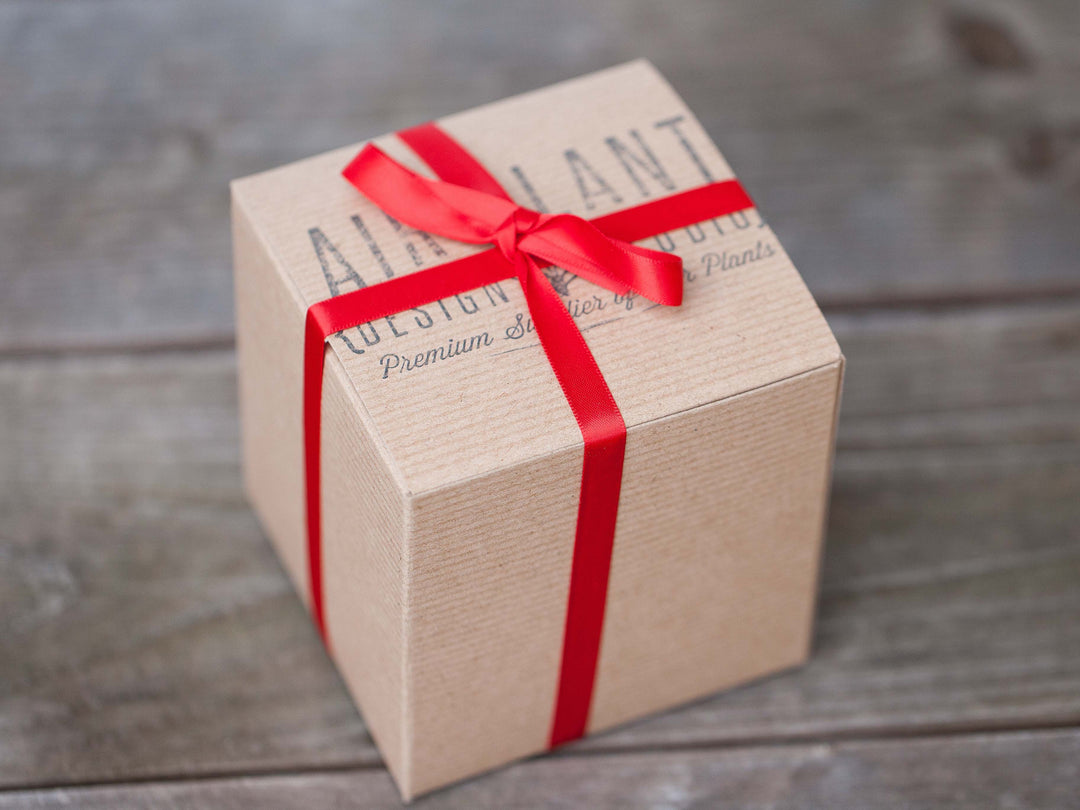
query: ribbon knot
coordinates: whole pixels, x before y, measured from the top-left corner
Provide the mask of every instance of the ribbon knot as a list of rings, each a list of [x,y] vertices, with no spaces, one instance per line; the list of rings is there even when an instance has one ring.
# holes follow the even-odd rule
[[[521,240],[536,230],[542,223],[545,216],[539,212],[518,205],[494,232],[493,242],[505,258],[516,266],[523,254],[520,247]]]

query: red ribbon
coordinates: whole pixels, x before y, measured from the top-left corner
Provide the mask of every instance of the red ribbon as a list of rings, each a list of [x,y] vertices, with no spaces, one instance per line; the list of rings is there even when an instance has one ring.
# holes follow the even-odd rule
[[[542,269],[555,264],[618,294],[638,293],[658,303],[677,306],[682,300],[682,263],[680,257],[638,247],[630,243],[754,205],[736,179],[710,184],[588,221],[570,214],[544,214],[517,205],[480,163],[435,124],[428,123],[397,134],[442,180],[430,180],[409,170],[369,143],[344,170],[344,177],[389,215],[412,227],[462,242],[495,245],[494,249],[312,304],[307,313],[304,370],[304,427],[309,585],[314,621],[327,644],[322,573],[320,475],[321,394],[326,340],[337,332],[509,278],[519,278],[536,332],[582,433],[584,454],[559,682],[550,737],[552,747],[585,734],[599,654],[626,439],[624,420],[580,331]]]

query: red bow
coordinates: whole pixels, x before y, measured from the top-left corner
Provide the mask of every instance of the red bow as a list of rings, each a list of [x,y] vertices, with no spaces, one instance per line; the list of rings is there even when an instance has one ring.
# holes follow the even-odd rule
[[[679,256],[642,248],[605,234],[592,223],[576,215],[539,213],[516,204],[499,186],[497,193],[424,177],[398,163],[372,143],[367,145],[344,171],[344,176],[382,210],[411,227],[461,242],[495,245],[506,259],[514,265],[524,285],[527,273],[535,274],[543,266],[557,265],[621,295],[634,291],[658,303],[678,306],[682,299],[682,261]]]
[[[323,638],[327,640],[322,579],[320,473],[321,393],[326,339],[339,331],[516,276],[520,279],[536,333],[580,428],[585,445],[559,682],[550,738],[551,746],[582,736],[586,729],[599,652],[627,432],[623,418],[583,337],[542,268],[553,263],[620,294],[637,292],[661,304],[678,305],[682,297],[681,258],[637,247],[632,242],[753,206],[737,180],[714,183],[588,221],[569,214],[544,214],[518,206],[483,166],[435,124],[425,124],[397,134],[443,179],[436,181],[417,175],[369,144],[343,172],[344,176],[387,213],[410,226],[459,241],[497,246],[493,249],[315,303],[308,308],[305,337],[304,406],[308,565],[312,613]]]

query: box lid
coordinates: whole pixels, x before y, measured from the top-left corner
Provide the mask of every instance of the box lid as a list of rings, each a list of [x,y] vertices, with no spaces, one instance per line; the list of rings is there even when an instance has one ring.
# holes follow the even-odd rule
[[[406,492],[424,492],[582,443],[578,427],[529,322],[525,299],[516,281],[508,281],[343,332],[329,340],[328,372],[337,363],[353,386],[356,401]],[[640,242],[643,246],[678,252],[685,261],[684,305],[670,309],[637,297],[628,300],[553,268],[550,277],[577,320],[623,414],[632,442],[634,426],[735,395],[837,361],[841,353],[822,315],[779,242],[755,208]],[[590,218],[735,175],[689,109],[650,63],[637,61],[441,119],[437,123],[482,162],[489,171],[521,204],[544,211],[567,211]],[[481,249],[415,231],[384,215],[339,174],[363,144],[357,144],[233,182],[234,199],[251,221],[302,313],[315,301],[462,257]],[[392,134],[374,140],[396,159],[430,176],[430,171]]]

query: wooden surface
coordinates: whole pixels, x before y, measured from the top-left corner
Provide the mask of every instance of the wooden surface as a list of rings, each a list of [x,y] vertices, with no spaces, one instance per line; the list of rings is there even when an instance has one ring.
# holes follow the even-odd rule
[[[239,481],[226,182],[230,178],[639,55],[651,57],[694,107],[755,196],[818,297],[849,359],[814,657],[808,667],[605,734],[420,800],[419,807],[1068,807],[1080,791],[1080,88],[1080,7],[1075,2],[773,3],[248,3],[0,1],[0,807],[395,806],[397,797],[366,732],[243,498]]]

